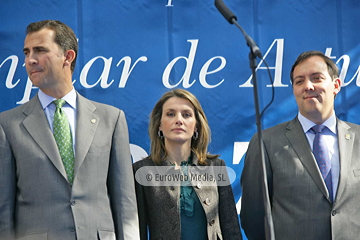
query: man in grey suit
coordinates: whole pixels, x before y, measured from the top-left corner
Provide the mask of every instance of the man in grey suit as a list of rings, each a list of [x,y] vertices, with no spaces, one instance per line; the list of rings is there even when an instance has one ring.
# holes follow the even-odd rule
[[[87,100],[75,91],[72,84],[72,74],[74,70],[77,53],[77,40],[73,31],[66,25],[58,21],[46,20],[30,24],[27,28],[24,49],[26,70],[33,84],[40,89],[38,94],[28,102],[18,107],[0,114],[0,239],[40,240],[45,239],[63,240],[78,239],[84,240],[99,239],[139,239],[137,210],[127,125],[123,111],[113,107]],[[69,143],[72,161],[69,173],[65,168],[52,131],[55,108],[53,100],[62,99],[66,101],[62,109],[66,115],[73,141]]]
[[[283,123],[263,131],[264,152],[271,209],[274,227],[275,239],[282,239],[358,239],[360,235],[360,217],[359,212],[360,190],[360,126],[339,120],[335,115],[334,106],[334,98],[340,92],[341,82],[338,76],[338,68],[332,60],[316,50],[300,54],[293,66],[290,74],[293,87],[293,93],[298,106],[298,115],[291,121]],[[256,134],[250,142],[245,161],[241,181],[242,188],[241,221],[243,229],[249,239],[265,239],[264,220],[265,213],[263,204],[261,162]],[[322,136],[325,146],[320,147],[324,150],[322,157],[317,157],[316,136],[312,129],[316,124],[325,126]],[[320,158],[329,164],[317,166]],[[323,177],[323,166],[328,166],[328,173]],[[323,156],[328,156],[325,161]]]

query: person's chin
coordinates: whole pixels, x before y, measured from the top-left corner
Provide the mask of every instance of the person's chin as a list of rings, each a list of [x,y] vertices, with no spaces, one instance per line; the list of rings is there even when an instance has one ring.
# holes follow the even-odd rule
[[[167,140],[169,141],[167,142],[171,142],[181,144],[188,142],[186,141],[191,141],[191,139],[187,139],[186,137],[186,139],[182,137],[175,137]]]

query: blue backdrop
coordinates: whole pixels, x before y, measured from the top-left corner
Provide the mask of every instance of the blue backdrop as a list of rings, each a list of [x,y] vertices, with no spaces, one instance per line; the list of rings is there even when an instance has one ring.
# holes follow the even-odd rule
[[[1,4],[0,47],[0,112],[17,106],[29,100],[37,91],[28,79],[24,66],[24,57],[22,51],[26,26],[31,22],[47,19],[61,20],[75,30],[79,43],[79,51],[77,65],[73,78],[75,88],[87,98],[124,109],[128,121],[132,154],[135,161],[147,155],[149,148],[149,140],[147,132],[148,117],[154,105],[164,92],[172,88],[185,88],[197,96],[206,112],[212,131],[211,153],[218,153],[237,174],[237,179],[232,185],[239,211],[241,194],[239,181],[243,165],[242,160],[249,140],[256,131],[253,91],[248,56],[249,50],[239,29],[227,22],[215,7],[213,0],[125,0],[83,1],[3,0]],[[358,14],[360,10],[360,2],[355,0],[301,0],[224,0],[228,7],[237,15],[239,23],[258,44],[271,69],[275,87],[275,100],[262,119],[264,129],[293,118],[297,112],[289,77],[290,67],[302,51],[318,50],[333,58],[341,70],[342,88],[336,100],[336,114],[343,120],[360,123],[358,88],[360,84],[359,31]],[[263,109],[271,98],[270,81],[263,63],[259,60],[257,73],[259,85],[260,104]]]

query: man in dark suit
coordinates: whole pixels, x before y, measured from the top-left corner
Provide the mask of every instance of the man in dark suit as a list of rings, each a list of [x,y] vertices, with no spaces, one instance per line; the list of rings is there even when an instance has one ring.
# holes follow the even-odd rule
[[[264,152],[271,209],[276,239],[357,239],[360,235],[360,217],[358,209],[360,198],[360,137],[360,126],[339,120],[335,115],[334,106],[334,98],[340,92],[341,82],[338,76],[338,68],[332,60],[316,50],[300,54],[293,66],[290,74],[293,87],[293,91],[299,110],[298,115],[291,121],[283,123],[263,131]],[[264,220],[265,211],[263,206],[261,161],[256,134],[250,142],[245,161],[241,181],[242,189],[241,222],[248,239],[265,239]],[[321,125],[325,128],[321,135],[323,145],[319,145],[316,139],[320,139],[312,128]],[[318,157],[318,149],[323,149],[322,155]]]
[[[0,114],[0,239],[40,240],[45,239],[81,239],[85,240],[98,239],[139,239],[137,209],[128,136],[128,131],[124,113],[117,108],[87,100],[75,91],[72,84],[72,74],[74,70],[77,53],[77,40],[73,31],[66,25],[58,21],[47,20],[30,24],[27,28],[24,49],[26,70],[33,84],[40,89],[37,95],[25,104]],[[62,132],[69,137],[67,154],[68,162],[64,163],[63,143],[55,137],[55,112],[61,113],[65,118],[65,126],[70,130]],[[65,99],[65,105],[58,110],[53,101],[57,99]]]

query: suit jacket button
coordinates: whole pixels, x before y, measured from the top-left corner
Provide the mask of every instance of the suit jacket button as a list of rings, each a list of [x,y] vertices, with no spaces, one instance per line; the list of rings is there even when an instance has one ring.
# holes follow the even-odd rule
[[[202,183],[200,182],[197,183],[197,188],[200,189],[202,188]]]
[[[335,216],[337,213],[337,211],[335,210],[332,211],[332,216]]]
[[[72,233],[73,232],[75,231],[75,226],[70,226],[69,229]]]
[[[75,200],[71,200],[70,202],[72,207],[73,206],[75,205]]]
[[[206,198],[204,202],[205,204],[209,206],[211,201],[210,202],[210,198]]]
[[[209,223],[210,227],[211,226],[215,223],[215,219],[212,219]]]
[[[174,186],[170,186],[170,190],[174,191],[173,190],[175,189]]]

